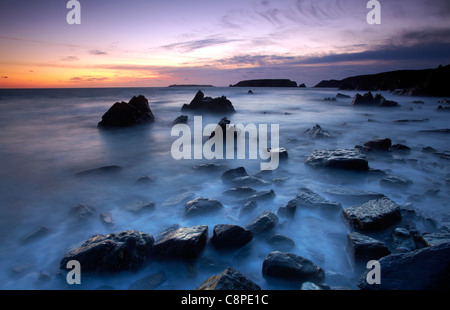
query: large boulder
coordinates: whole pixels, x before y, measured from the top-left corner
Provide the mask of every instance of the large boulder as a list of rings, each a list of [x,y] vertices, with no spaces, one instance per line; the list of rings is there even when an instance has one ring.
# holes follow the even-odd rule
[[[197,226],[177,228],[163,232],[157,238],[152,247],[152,255],[157,258],[171,258],[192,259],[197,258],[206,245],[208,234],[208,226],[204,225],[197,225]]]
[[[380,138],[376,139],[370,140],[364,143],[364,150],[372,151],[389,151],[390,147],[391,147],[392,143],[391,139],[387,138]]]
[[[379,240],[373,238],[369,236],[356,232],[353,232],[347,235],[347,250],[350,256],[351,260],[355,263],[363,262],[366,263],[371,260],[377,260],[391,253],[385,243]]]
[[[400,221],[401,219],[401,214],[400,207],[393,201],[387,198],[379,198],[381,199],[371,200],[361,205],[348,207],[342,210],[343,215],[351,228],[363,231],[380,230],[384,229]]]
[[[362,95],[358,94],[355,95],[352,101],[352,105],[357,105],[370,106],[372,105],[382,107],[394,107],[399,106],[397,102],[385,99],[381,94],[377,94],[376,93],[375,98],[370,91]]]
[[[276,251],[274,251],[269,253],[263,262],[262,273],[266,279],[279,279],[283,280],[304,282],[309,281],[319,283],[323,282],[325,279],[325,273],[323,269],[311,261],[295,254]]]
[[[95,235],[86,241],[79,247],[68,252],[60,263],[60,269],[66,269],[67,262],[71,260],[77,260],[82,267],[82,271],[86,273],[108,273],[124,271],[135,270],[142,266],[145,261],[150,257],[151,249],[154,242],[153,236],[139,231],[130,230],[106,235]]]
[[[140,95],[138,97],[134,97],[127,103],[122,101],[116,103],[103,115],[102,120],[98,124],[99,127],[126,127],[138,124],[153,122],[155,118],[149,106],[148,100],[144,96]]]
[[[250,242],[253,238],[253,233],[249,230],[244,228],[237,225],[225,224],[219,224],[214,226],[213,231],[213,235],[211,241],[216,248],[223,249],[234,249],[239,248],[245,245]]]
[[[215,212],[223,208],[223,206],[221,202],[217,200],[200,197],[197,198],[186,203],[185,208],[185,216],[189,217],[199,215],[209,214],[210,213]]]
[[[359,150],[355,149],[335,149],[333,150],[317,150],[313,151],[309,157],[305,161],[306,164],[315,167],[320,167],[340,169],[356,171],[368,171],[369,167],[368,162],[364,154],[362,154]]]
[[[230,267],[225,269],[222,273],[210,277],[200,284],[195,290],[231,290],[229,291],[238,290],[260,290],[261,288],[256,284],[243,275],[238,271]]]
[[[450,241],[436,246],[428,247],[405,253],[392,254],[384,257],[379,260],[380,268],[380,274],[381,284],[370,284],[367,282],[368,270],[364,273],[357,283],[358,287],[364,290],[450,290]]]
[[[203,92],[199,90],[189,105],[185,103],[180,111],[200,111],[216,113],[231,113],[236,112],[231,102],[225,96],[214,98],[204,96]]]
[[[341,204],[337,202],[332,202],[325,199],[316,193],[307,188],[301,188],[300,193],[296,195],[293,199],[290,200],[285,208],[287,209],[296,207],[312,209],[320,211],[326,211],[337,212],[342,210]]]

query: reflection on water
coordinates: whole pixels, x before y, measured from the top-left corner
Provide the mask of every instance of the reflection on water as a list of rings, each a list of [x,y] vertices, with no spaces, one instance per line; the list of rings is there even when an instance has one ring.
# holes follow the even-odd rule
[[[273,189],[277,196],[272,200],[258,202],[256,211],[244,216],[238,216],[242,201],[223,194],[231,186],[223,183],[220,176],[224,169],[244,166],[250,175],[259,172],[260,160],[217,160],[218,169],[207,171],[192,169],[207,160],[173,160],[170,151],[174,138],[170,134],[173,120],[181,114],[180,108],[194,97],[197,89],[155,88],[138,89],[34,90],[0,90],[0,140],[2,144],[0,151],[1,178],[0,183],[0,281],[2,289],[66,289],[65,278],[58,273],[59,263],[66,251],[94,235],[133,229],[156,235],[174,223],[181,226],[208,225],[211,237],[214,225],[227,223],[245,226],[265,210],[276,211],[296,195],[301,187],[306,187],[330,200],[341,202],[344,208],[350,205],[344,198],[331,195],[327,191],[337,186],[383,193],[402,206],[411,203],[418,214],[434,219],[438,222],[449,221],[449,175],[448,160],[422,149],[429,146],[440,152],[448,151],[449,134],[417,132],[448,127],[448,114],[435,111],[437,98],[418,98],[426,103],[422,105],[412,104],[410,97],[396,97],[384,92],[385,98],[397,100],[403,107],[394,109],[352,107],[349,99],[340,99],[334,103],[322,99],[335,96],[337,90],[295,89],[253,89],[254,94],[247,94],[247,89],[231,88],[207,88],[204,95],[215,97],[224,95],[232,101],[237,113],[227,117],[235,124],[280,124],[280,145],[289,151],[289,159],[265,179],[274,182],[254,188],[260,190]],[[288,287],[266,283],[261,274],[262,261],[272,249],[264,238],[256,238],[245,247],[225,255],[208,245],[200,258],[192,264],[151,263],[136,273],[126,273],[108,277],[83,277],[83,288],[90,289],[105,285],[124,290],[136,280],[148,274],[163,270],[169,278],[159,289],[193,289],[205,279],[229,266],[235,267],[263,288],[282,289]],[[347,228],[339,214],[333,215],[300,209],[293,220],[281,219],[276,231],[294,240],[296,246],[290,251],[314,261],[327,271],[327,284],[355,288],[354,275],[345,251]],[[316,170],[304,165],[305,158],[315,149],[350,148],[377,137],[390,137],[394,143],[407,144],[412,150],[408,154],[369,155],[369,165],[373,168],[410,179],[412,184],[405,187],[387,187],[379,183],[380,177],[373,175]],[[96,126],[101,117],[114,102],[125,101],[138,94],[147,96],[156,119],[155,123],[122,130],[99,131]],[[199,196],[220,200],[225,207],[223,212],[205,217],[184,218],[184,202]],[[123,168],[119,172],[103,177],[75,177],[77,172],[115,164]],[[314,140],[306,137],[303,132],[316,124],[334,134],[336,138]],[[70,208],[80,204],[94,207],[94,216],[82,220],[69,214]],[[136,202],[155,202],[155,209],[137,214],[126,208]],[[32,241],[23,238],[40,226],[49,229]],[[204,115],[203,124],[216,124],[224,116]],[[106,225],[100,219],[100,213],[109,213],[114,221],[114,227]],[[149,183],[136,184],[137,179],[148,175]],[[191,127],[194,114],[188,114]],[[347,92],[351,97],[356,92]]]

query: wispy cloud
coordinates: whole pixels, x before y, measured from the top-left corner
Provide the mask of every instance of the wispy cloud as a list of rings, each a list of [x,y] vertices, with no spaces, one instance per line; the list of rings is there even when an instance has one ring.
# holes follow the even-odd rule
[[[68,56],[60,58],[60,61],[66,61],[68,62],[77,61],[80,59],[76,56]]]
[[[192,40],[181,42],[174,43],[162,46],[163,48],[171,50],[179,50],[183,52],[192,52],[196,50],[216,45],[220,45],[238,41],[241,41],[237,39],[212,38],[204,38],[206,39]]]
[[[97,49],[91,49],[93,50],[89,50],[88,53],[92,55],[108,55],[108,53],[104,51]]]
[[[84,76],[80,77],[73,77],[69,80],[71,81],[74,82],[85,82],[102,81],[110,79],[106,77],[97,77],[87,76]]]

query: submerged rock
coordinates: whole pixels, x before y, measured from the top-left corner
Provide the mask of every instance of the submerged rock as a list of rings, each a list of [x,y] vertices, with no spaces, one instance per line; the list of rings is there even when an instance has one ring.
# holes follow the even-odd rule
[[[317,283],[322,283],[325,279],[325,273],[323,269],[309,260],[300,256],[294,254],[277,251],[273,251],[264,259],[263,263],[262,272],[263,276],[267,279],[273,278],[277,279],[295,281],[304,282],[309,281]]]
[[[334,136],[330,133],[326,131],[318,124],[316,124],[311,128],[306,130],[305,133],[308,138],[314,139],[318,139],[333,138]]]
[[[286,251],[290,250],[295,247],[295,241],[288,237],[284,235],[280,234],[274,234],[267,241],[274,250],[281,251]]]
[[[189,105],[187,104],[183,105],[181,111],[202,111],[216,113],[231,113],[236,112],[231,102],[224,96],[216,98],[206,97],[204,96],[203,92],[199,90]]]
[[[269,231],[275,227],[279,220],[278,216],[272,212],[268,210],[266,210],[251,223],[245,227],[249,230],[255,235]]]
[[[204,225],[197,225],[197,226],[177,228],[166,231],[159,235],[152,247],[152,254],[157,258],[173,258],[190,259],[197,258],[206,245],[208,234],[208,226]]]
[[[337,149],[333,150],[315,150],[305,161],[305,163],[311,166],[316,167],[320,167],[342,169],[346,170],[359,171],[368,171],[369,167],[368,162],[366,158],[359,150],[355,149]]]
[[[222,273],[210,277],[200,284],[195,290],[231,290],[229,291],[238,290],[260,290],[261,288],[256,284],[243,275],[238,271],[230,267],[225,269]]]
[[[401,216],[400,207],[393,201],[387,198],[381,198],[379,199],[369,201],[359,206],[348,207],[343,209],[343,215],[350,227],[354,229],[358,229],[362,231],[379,230],[383,229],[401,220]]]
[[[223,208],[223,206],[221,202],[217,200],[200,197],[186,203],[185,208],[185,215],[188,216],[202,215],[213,212],[217,211]]]
[[[133,97],[128,103],[124,102],[118,102],[113,105],[102,117],[102,121],[98,123],[98,127],[126,127],[144,123],[153,122],[155,118],[149,106],[148,100],[144,96],[140,95],[137,97]]]
[[[173,121],[173,125],[180,124],[187,124],[188,120],[188,116],[186,115],[182,115],[178,117]]]
[[[367,283],[367,271],[362,275],[357,284],[358,287],[364,290],[450,290],[450,243],[444,243],[439,245],[425,248],[405,253],[392,254],[384,257],[379,260],[380,266],[380,273],[381,283],[376,285]]]
[[[150,256],[151,248],[154,242],[153,236],[145,233],[133,230],[129,230],[114,234],[102,235],[96,235],[90,238],[79,247],[68,252],[60,263],[60,269],[66,269],[66,264],[71,260],[76,260],[81,264],[83,273],[109,273],[139,269]]]
[[[213,233],[211,240],[215,247],[221,249],[236,249],[241,247],[245,245],[250,242],[253,238],[253,233],[249,230],[244,228],[237,225],[225,224],[219,224],[214,226]]]
[[[103,167],[86,170],[76,173],[76,177],[98,176],[105,176],[118,173],[122,170],[122,167],[114,165],[110,165],[112,166],[103,166]]]

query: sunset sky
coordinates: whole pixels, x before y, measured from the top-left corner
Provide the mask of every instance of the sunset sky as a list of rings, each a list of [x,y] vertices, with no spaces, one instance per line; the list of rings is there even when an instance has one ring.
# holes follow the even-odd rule
[[[450,0],[381,0],[381,25],[369,25],[366,20],[368,0],[225,0],[166,0],[162,1],[142,0],[81,0],[81,25],[70,25],[66,22],[67,0],[0,0],[0,88],[69,87],[126,87],[167,86],[171,84],[212,84],[216,86],[227,86],[246,79],[271,78],[287,78],[311,87],[324,79],[341,79],[349,76],[394,70],[432,68],[450,63]]]

